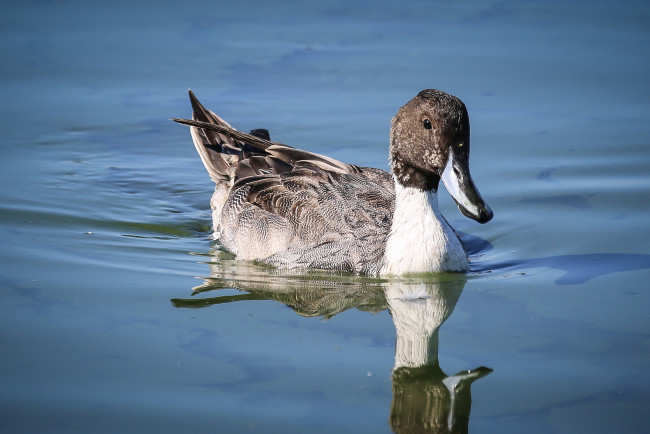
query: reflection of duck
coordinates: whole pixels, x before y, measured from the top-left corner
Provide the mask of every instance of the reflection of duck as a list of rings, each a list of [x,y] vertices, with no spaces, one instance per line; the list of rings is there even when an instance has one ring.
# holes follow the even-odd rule
[[[470,387],[473,381],[492,372],[489,368],[482,367],[469,371],[463,371],[453,376],[447,377],[436,362],[427,366],[416,368],[399,368],[393,372],[393,398],[389,422],[392,429],[397,433],[407,432],[428,433],[467,433],[468,429],[471,407],[471,394]]]
[[[335,274],[318,270],[280,270],[261,266],[244,261],[220,260],[210,263],[211,277],[206,279],[203,284],[194,288],[194,296],[224,289],[238,289],[242,294],[188,299],[172,299],[172,303],[177,307],[198,308],[219,304],[248,300],[275,300],[288,306],[301,316],[329,318],[348,309],[356,308],[362,311],[379,312],[387,308],[382,284],[376,280],[352,278],[348,276]],[[214,251],[215,255],[227,255],[227,253]]]
[[[212,200],[214,234],[226,249],[243,259],[261,261],[279,268],[316,268],[349,271],[375,275],[397,275],[422,272],[463,271],[469,269],[466,254],[454,231],[438,211],[437,190],[441,179],[464,215],[483,223],[492,219],[492,212],[482,199],[472,180],[469,170],[470,131],[467,110],[458,98],[437,90],[424,90],[399,110],[392,122],[389,155],[392,175],[383,170],[346,164],[325,156],[301,150],[271,141],[267,130],[255,130],[248,134],[237,131],[213,112],[206,110],[190,91],[194,120],[174,119],[190,126],[192,138],[205,167],[217,185]]]
[[[415,283],[390,282],[386,291],[386,296],[397,332],[395,368],[424,366],[437,361],[438,347],[438,329],[451,314],[464,287],[465,280],[457,276],[450,279]]]
[[[393,398],[389,423],[395,432],[417,432],[430,433],[467,432],[471,407],[471,397],[470,386],[473,381],[490,373],[491,369],[482,367],[469,371],[464,371],[452,376],[446,376],[439,366],[438,359],[438,329],[451,314],[466,282],[457,275],[453,279],[413,283],[391,282],[387,288],[386,295],[397,333],[396,343],[395,366],[393,373]]]
[[[211,277],[194,289],[194,296],[231,287],[246,293],[205,298],[171,300],[175,306],[198,308],[218,304],[254,299],[276,300],[285,304],[302,316],[323,316],[329,318],[350,308],[373,312],[390,309],[397,333],[393,377],[393,397],[389,422],[394,432],[467,432],[471,407],[470,383],[492,371],[483,367],[468,371],[447,377],[438,365],[438,329],[451,314],[465,284],[464,275],[444,274],[421,279],[397,280],[392,281],[364,279],[312,270],[293,272],[265,268],[243,261],[220,260],[211,263]]]

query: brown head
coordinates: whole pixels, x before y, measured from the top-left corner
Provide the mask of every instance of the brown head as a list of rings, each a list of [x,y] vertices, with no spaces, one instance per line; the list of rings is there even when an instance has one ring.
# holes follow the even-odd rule
[[[406,187],[411,187],[426,191],[437,191],[441,178],[463,214],[482,223],[489,221],[493,216],[492,212],[482,199],[471,178],[469,169],[470,133],[469,117],[464,103],[458,98],[438,90],[428,89],[422,91],[399,110],[392,121],[390,136],[390,159],[391,169],[398,183]]]

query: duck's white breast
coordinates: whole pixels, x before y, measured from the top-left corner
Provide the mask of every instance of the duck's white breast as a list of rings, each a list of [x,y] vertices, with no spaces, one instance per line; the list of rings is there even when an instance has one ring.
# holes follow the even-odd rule
[[[469,268],[466,254],[459,240],[453,230],[439,212],[436,192],[426,192],[416,188],[405,187],[395,182],[396,196],[395,212],[390,233],[386,245],[383,264],[381,271],[381,275],[400,275],[410,273],[417,273],[455,271],[465,271]]]

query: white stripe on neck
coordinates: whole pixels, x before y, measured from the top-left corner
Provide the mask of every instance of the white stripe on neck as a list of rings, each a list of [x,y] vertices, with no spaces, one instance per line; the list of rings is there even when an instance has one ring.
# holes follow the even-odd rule
[[[417,273],[455,271],[466,271],[468,267],[467,255],[453,230],[439,212],[436,192],[426,192],[416,188],[403,186],[395,180],[395,210],[390,233],[387,240],[381,275],[400,275],[410,273]]]

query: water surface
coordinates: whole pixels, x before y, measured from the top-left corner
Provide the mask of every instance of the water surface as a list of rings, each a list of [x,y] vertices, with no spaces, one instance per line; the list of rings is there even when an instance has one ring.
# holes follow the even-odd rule
[[[466,2],[452,5],[423,1],[354,3],[329,0],[315,4],[291,2],[241,2],[228,6],[207,2],[91,5],[75,1],[37,1],[2,7],[0,93],[4,103],[0,126],[0,290],[1,302],[0,427],[5,432],[247,432],[399,432],[405,430],[554,433],[645,432],[649,403],[649,256],[650,75],[650,8],[643,2]],[[276,140],[356,164],[387,168],[388,123],[397,109],[423,88],[438,88],[459,96],[467,104],[472,122],[472,172],[479,189],[496,214],[487,226],[465,219],[442,191],[441,210],[471,248],[471,273],[385,280],[311,271],[285,273],[234,259],[209,240],[211,182],[193,149],[187,129],[167,120],[190,115],[186,91],[190,86],[204,103],[239,129],[268,128]]]

